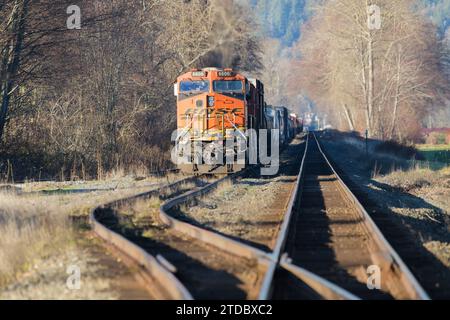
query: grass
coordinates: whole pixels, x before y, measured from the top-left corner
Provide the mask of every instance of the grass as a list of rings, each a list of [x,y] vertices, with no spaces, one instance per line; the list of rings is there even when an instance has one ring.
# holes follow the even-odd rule
[[[421,151],[450,151],[450,145],[440,145],[422,144],[418,144],[420,145],[416,145],[416,148]]]
[[[187,218],[191,221],[206,227],[228,235],[237,237],[257,243],[264,247],[269,247],[276,231],[276,226],[279,221],[271,211],[276,200],[285,195],[279,193],[279,190],[285,183],[286,176],[280,176],[259,186],[259,179],[244,179],[235,183],[227,181],[218,186],[218,188],[205,196],[198,199],[194,206],[190,204],[183,204],[177,213],[178,217]]]
[[[3,285],[14,278],[17,273],[29,269],[35,259],[45,256],[63,249],[73,241],[73,235],[67,212],[61,211],[58,205],[37,197],[24,199],[12,194],[0,194],[0,285]]]
[[[450,187],[450,166],[440,170],[437,171],[427,168],[416,167],[408,170],[396,170],[384,176],[377,176],[376,179],[393,187],[405,192],[408,192],[426,187],[441,187],[446,188]]]
[[[110,190],[99,190],[95,192],[66,194],[45,194],[38,192],[0,192],[0,287],[4,286],[17,279],[18,275],[31,269],[35,261],[49,256],[56,255],[70,246],[75,244],[75,228],[70,217],[79,216],[87,216],[95,206],[152,189],[146,184],[135,183],[129,188]],[[41,190],[50,187],[37,184],[30,186],[16,185],[21,189],[29,191]],[[150,181],[164,182],[164,179],[156,178]]]
[[[144,218],[151,216],[151,214],[157,214],[159,211],[159,209],[163,202],[159,197],[152,197],[148,199],[137,199],[134,203],[130,204],[126,204],[122,206],[119,210],[122,216],[126,216],[130,218],[135,225],[137,223]]]
[[[77,181],[72,181],[58,182],[54,181],[46,182],[32,182],[32,181],[20,184],[12,185],[24,192],[35,192],[44,191],[48,192],[57,191],[62,191],[91,190],[120,189],[147,187],[153,184],[175,181],[180,178],[175,174],[169,174],[163,177],[152,176],[138,179],[133,176],[111,176],[107,179],[101,180]],[[5,182],[4,185],[8,185]],[[2,187],[0,183],[0,188]]]
[[[438,162],[448,164],[450,164],[450,145],[418,145],[417,148],[418,148],[420,153],[427,161],[434,162]]]

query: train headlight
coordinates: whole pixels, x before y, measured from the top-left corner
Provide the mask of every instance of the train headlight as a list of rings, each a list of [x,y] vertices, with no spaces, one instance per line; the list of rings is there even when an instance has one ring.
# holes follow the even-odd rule
[[[208,99],[208,106],[210,107],[214,107],[215,105],[215,97],[213,96],[209,96]]]

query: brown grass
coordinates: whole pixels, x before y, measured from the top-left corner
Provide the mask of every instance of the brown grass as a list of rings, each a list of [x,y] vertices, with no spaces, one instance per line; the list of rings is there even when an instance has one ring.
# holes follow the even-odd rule
[[[143,187],[138,184],[133,187],[126,189],[121,189],[83,193],[55,194],[47,195],[35,192],[18,194],[10,192],[0,192],[0,286],[3,286],[15,279],[18,274],[31,268],[34,261],[51,255],[55,255],[74,243],[74,227],[70,220],[70,216],[87,216],[92,209],[98,205],[153,189],[149,186]],[[37,184],[24,188],[30,190],[42,188]],[[163,182],[162,177],[157,180]]]
[[[374,177],[381,182],[389,184],[391,187],[399,189],[402,191],[407,192],[431,186],[449,188],[450,186],[450,168],[447,168],[437,171],[426,168],[417,167],[409,170],[397,170],[383,176]]]
[[[2,193],[0,199],[0,284],[4,284],[10,280],[19,272],[28,269],[35,259],[63,249],[72,239],[73,234],[67,213],[60,209],[59,205],[46,201],[43,197],[25,198],[20,198],[16,195]]]

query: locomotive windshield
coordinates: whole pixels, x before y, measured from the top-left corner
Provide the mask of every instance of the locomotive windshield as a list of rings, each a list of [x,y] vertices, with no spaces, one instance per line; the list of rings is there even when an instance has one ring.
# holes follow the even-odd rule
[[[213,86],[215,92],[232,93],[242,93],[243,91],[243,85],[242,81],[237,80],[233,80],[229,81],[221,80],[223,81],[214,81]]]
[[[184,80],[186,81],[181,81],[179,85],[179,100],[187,99],[187,98],[205,93],[209,92],[210,84],[211,83],[207,80]]]
[[[196,93],[209,92],[209,81],[203,80],[199,80],[195,81],[182,81],[180,84],[180,92],[186,94],[192,93]]]

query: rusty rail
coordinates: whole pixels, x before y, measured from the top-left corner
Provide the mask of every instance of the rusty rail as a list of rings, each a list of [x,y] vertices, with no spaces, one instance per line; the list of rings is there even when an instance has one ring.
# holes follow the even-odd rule
[[[192,296],[179,280],[162,264],[154,257],[138,246],[119,234],[109,229],[100,222],[97,218],[105,209],[118,206],[122,204],[139,198],[157,196],[161,191],[170,189],[191,181],[196,178],[188,178],[176,182],[162,188],[139,194],[132,197],[122,199],[108,203],[93,209],[90,214],[90,223],[95,234],[108,243],[112,245],[123,254],[130,258],[143,269],[145,273],[158,282],[167,292],[172,299],[177,300],[193,300]],[[152,284],[146,284],[151,286]]]
[[[357,208],[361,215],[364,223],[368,230],[373,234],[374,238],[382,252],[380,259],[382,263],[386,263],[386,261],[390,264],[390,268],[398,271],[401,275],[401,281],[414,299],[423,300],[430,300],[429,296],[422,287],[409,269],[397,253],[392,247],[379,229],[366,210],[344,182],[332,165],[322,148],[315,134],[313,134],[315,140],[322,155],[338,180],[340,186],[346,195]]]

